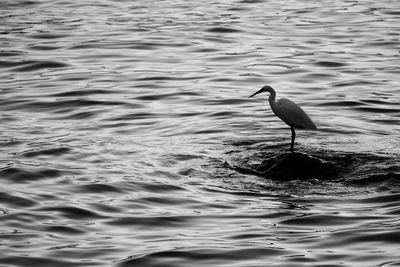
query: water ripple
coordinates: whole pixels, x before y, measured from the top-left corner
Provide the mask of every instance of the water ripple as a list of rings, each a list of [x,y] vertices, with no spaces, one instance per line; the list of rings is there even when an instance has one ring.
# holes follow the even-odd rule
[[[0,67],[4,68],[8,68],[11,67],[12,71],[21,72],[37,71],[42,69],[61,68],[68,66],[67,64],[61,62],[53,61],[25,61],[17,62],[7,61],[4,61],[0,62]]]
[[[53,178],[61,176],[63,173],[62,171],[55,169],[47,168],[33,169],[29,169],[12,167],[8,167],[1,170],[0,171],[0,175],[4,178],[16,183],[34,181],[40,180],[42,179]]]

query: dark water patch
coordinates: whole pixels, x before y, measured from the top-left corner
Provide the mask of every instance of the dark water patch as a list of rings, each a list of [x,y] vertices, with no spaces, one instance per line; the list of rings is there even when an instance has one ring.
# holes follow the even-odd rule
[[[6,140],[4,141],[0,141],[0,147],[10,147],[17,146],[24,143],[23,141],[17,140]]]
[[[229,111],[222,111],[218,112],[214,112],[210,114],[206,115],[210,117],[223,118],[232,118],[232,116],[235,116],[237,112]]]
[[[106,121],[118,121],[116,122],[122,121],[141,120],[151,119],[158,118],[162,117],[162,116],[156,113],[151,113],[141,112],[137,112],[139,113],[128,114],[120,116],[114,117],[115,118],[110,118]],[[122,123],[120,124],[112,125],[108,125],[108,127],[117,127],[118,125],[122,126],[127,124]],[[145,123],[141,125],[151,125],[155,123],[152,121],[148,121]]]
[[[5,98],[0,98],[0,108],[3,110],[9,110],[9,109],[13,110],[14,107],[20,105],[24,104],[29,102],[29,100],[21,99],[15,99],[14,97],[10,98],[3,97]]]
[[[372,172],[368,175],[363,175],[363,177],[358,177],[358,179],[351,179],[350,183],[355,184],[362,185],[379,184],[391,182],[399,183],[400,181],[400,167],[398,171],[399,172],[392,172],[384,173],[380,172],[376,173]]]
[[[27,198],[21,197],[4,192],[0,192],[0,203],[5,206],[17,207],[18,208],[31,207],[37,205],[37,202]]]
[[[29,37],[35,39],[42,39],[46,40],[51,39],[55,39],[66,38],[70,36],[70,35],[65,34],[47,33],[40,33],[38,34],[30,34]]]
[[[263,192],[261,192],[258,190],[245,189],[247,190],[245,191],[240,191],[236,190],[232,191],[228,191],[224,189],[208,188],[204,188],[203,190],[207,192],[222,194],[228,194],[240,197],[257,197],[255,198],[262,197],[270,197],[270,195]]]
[[[227,53],[221,53],[213,55],[208,55],[207,59],[211,62],[215,61],[216,62],[220,62],[227,61],[231,62],[233,61],[237,61],[241,58],[247,58],[249,54],[245,53],[237,53],[231,52],[233,53],[229,53],[225,52]],[[227,77],[222,77],[218,79],[218,78],[212,78],[208,80],[212,81],[227,81],[227,82],[236,80],[237,79],[236,77],[232,77],[226,76]],[[262,79],[255,79],[263,76],[255,76],[243,74],[242,77],[249,77],[245,80],[248,81],[262,81]],[[252,77],[255,80],[251,80]]]
[[[203,112],[182,112],[174,115],[181,118],[190,117],[195,117],[203,115]]]
[[[61,62],[53,61],[17,61],[19,62],[11,61],[0,61],[0,68],[12,68],[13,71],[21,72],[25,72],[36,71],[43,69],[59,68],[63,68],[68,66],[69,65]]]
[[[1,169],[0,172],[0,176],[2,179],[6,179],[12,181],[16,183],[23,182],[27,182],[41,180],[50,178],[54,178],[62,176],[65,172],[55,169],[44,168],[28,169],[12,167],[6,167],[8,168]]]
[[[26,53],[22,51],[13,51],[9,50],[11,51],[0,51],[0,57],[5,57],[20,56]],[[0,62],[0,68],[2,65],[1,60]]]
[[[385,243],[396,244],[400,244],[400,230],[391,228],[393,229],[388,230],[374,229],[373,233],[364,233],[361,235],[354,236],[354,235],[346,240],[348,242],[355,243],[359,243],[366,242],[364,243],[376,242]]]
[[[79,112],[65,116],[56,118],[57,120],[61,119],[74,120],[80,120],[92,118],[100,114],[99,113],[97,110],[96,112],[92,111],[87,111],[85,112]]]
[[[33,101],[21,104],[19,108],[24,109],[28,109],[32,111],[52,111],[57,113],[57,111],[64,113],[68,110],[71,111],[76,111],[76,107],[85,107],[83,108],[98,106],[122,106],[128,103],[120,101],[103,101],[99,100],[81,99],[65,99],[67,100],[45,101]]]
[[[38,211],[51,212],[58,213],[63,217],[67,219],[78,220],[87,220],[103,218],[103,216],[93,211],[78,207],[72,206],[68,206],[64,205],[66,206],[52,206],[35,209]]]
[[[195,92],[178,92],[176,93],[170,93],[148,94],[139,96],[134,98],[134,99],[142,101],[154,101],[164,99],[174,99],[180,98],[186,96],[199,96],[202,94]]]
[[[312,74],[307,74],[303,77],[306,79],[310,79],[310,82],[313,82],[315,80],[322,80],[333,79],[337,77],[338,76],[334,74],[322,73],[310,73]]]
[[[171,94],[152,94],[148,95],[144,95],[136,97],[135,98],[136,100],[145,101],[154,101],[163,99],[171,97]]]
[[[280,221],[279,224],[287,225],[304,226],[318,226],[322,227],[337,226],[349,224],[354,224],[355,222],[355,218],[336,215],[317,214],[313,214],[311,215],[304,215]]]
[[[209,264],[213,265],[222,262],[225,264],[229,263],[232,265],[236,265],[239,261],[256,260],[256,259],[260,260],[264,258],[284,255],[289,253],[288,251],[280,248],[266,247],[256,247],[252,248],[246,248],[229,250],[221,248],[207,249],[202,249],[186,250],[178,249],[165,251],[161,251],[137,257],[133,257],[123,261],[118,265],[119,267],[132,266],[181,266],[180,263],[189,262],[195,262],[199,264]]]
[[[242,0],[237,3],[244,4],[253,4],[264,3],[264,0]]]
[[[398,229],[398,225],[388,222],[384,222],[380,223],[371,223],[351,228],[334,231],[330,234],[329,238],[314,247],[323,248],[330,248],[335,246],[340,247],[346,244],[356,244],[359,246],[373,246],[376,244],[380,244],[386,247],[391,247],[395,245],[400,243],[400,232]],[[375,248],[375,252],[381,250],[381,248]],[[376,211],[371,210],[372,213]]]
[[[63,63],[59,62],[49,61],[43,61],[39,62],[36,62],[32,64],[27,65],[22,67],[12,69],[15,71],[23,72],[36,71],[43,69],[58,68],[63,68],[68,66],[68,64]]]
[[[335,87],[345,87],[354,86],[371,85],[376,85],[377,83],[372,81],[360,80],[352,80],[348,81],[344,81],[332,83],[332,86]]]
[[[36,5],[40,4],[36,1],[23,0],[19,0],[17,1],[3,1],[0,3],[0,7],[7,10],[7,8],[14,7],[12,8],[19,7],[23,8],[27,7],[31,7],[35,5]]]
[[[207,105],[212,105],[210,106],[217,105],[227,105],[231,106],[233,105],[248,104],[249,102],[248,98],[244,97],[242,98],[209,98],[202,100],[202,104]]]
[[[137,202],[153,205],[155,204],[159,206],[162,205],[181,205],[181,204],[186,202],[187,205],[188,200],[186,199],[177,198],[171,197],[167,199],[161,197],[157,197],[153,196],[151,197],[144,197],[136,200],[139,201]]]
[[[123,207],[121,207],[104,203],[94,203],[90,205],[92,206],[94,210],[99,211],[105,213],[114,213],[118,214],[119,213],[123,213],[124,211]]]
[[[198,49],[194,49],[193,52],[202,53],[212,53],[219,52],[219,50],[214,48],[196,48]]]
[[[48,267],[52,267],[56,266],[61,267],[70,267],[91,266],[99,266],[99,263],[93,262],[74,260],[69,260],[55,259],[47,257],[35,257],[23,255],[17,256],[0,256],[0,262],[7,266],[30,267],[35,266]]]
[[[146,191],[157,193],[169,193],[174,192],[179,193],[180,191],[184,191],[184,189],[178,186],[169,184],[155,183],[141,183],[141,185],[140,186]]]
[[[207,29],[207,32],[218,33],[233,33],[240,32],[242,31],[232,27],[224,27],[220,26],[218,27],[214,27]]]
[[[343,62],[329,61],[318,61],[314,63],[317,66],[331,68],[343,67],[347,65],[348,64]]]
[[[115,132],[117,134],[125,135],[130,134],[132,134],[132,130],[118,130],[118,129],[134,125],[132,123],[124,122],[118,122],[116,123],[104,123],[102,124],[102,128],[116,129]],[[146,125],[152,125],[156,123],[154,122],[153,123],[149,123]]]
[[[380,11],[382,12],[382,13],[386,15],[396,15],[394,16],[400,15],[400,11],[387,9],[384,9]]]
[[[2,240],[2,242],[15,242],[24,241],[31,238],[35,238],[39,235],[36,234],[24,232],[23,231],[10,228],[6,231],[4,230],[0,231],[0,236]]]
[[[367,42],[363,44],[363,46],[370,47],[378,47],[387,46],[395,49],[399,49],[400,48],[399,43],[398,41],[390,41],[382,39],[383,40],[378,40],[371,42]]]
[[[120,93],[113,90],[93,89],[81,89],[83,90],[78,90],[63,92],[54,94],[51,96],[58,97],[73,97],[84,96],[100,94],[99,95],[111,94]]]
[[[385,212],[385,214],[391,216],[391,215],[398,216],[400,215],[400,208],[396,206],[396,207],[389,210],[390,211]],[[394,204],[397,205],[397,202]]]
[[[197,168],[183,168],[181,169],[177,172],[178,174],[183,176],[185,177],[189,177],[194,175],[195,172],[196,174]]]
[[[9,115],[6,115],[2,117],[0,117],[0,124],[4,123],[17,122],[18,120],[19,119],[13,116],[8,114]],[[3,144],[4,146],[4,143],[0,141],[0,148]]]
[[[89,71],[85,72],[72,72],[68,71],[68,73],[64,72],[64,74],[60,76],[59,75],[59,80],[62,81],[85,81],[89,79],[93,74],[93,73]]]
[[[386,204],[391,203],[399,203],[400,201],[400,193],[395,193],[391,194],[387,194],[371,197],[360,200],[360,202],[365,203],[369,203],[373,204],[380,203]]]
[[[352,107],[365,105],[361,102],[363,101],[356,101],[345,100],[341,101],[325,101],[321,103],[317,103],[318,106],[337,106]]]
[[[241,7],[233,7],[226,9],[229,11],[236,11],[238,12],[243,11],[247,11],[251,9],[247,7],[243,7],[243,6]]]
[[[205,41],[219,44],[231,44],[232,42],[232,40],[226,36],[222,37],[214,37],[210,36],[207,36],[203,37],[199,37]]]
[[[29,46],[29,49],[33,50],[44,51],[48,51],[60,49],[60,47],[58,46],[42,45],[36,44],[38,45],[33,45]]]
[[[35,61],[0,61],[0,68],[6,68],[18,66],[29,64],[31,64]]]
[[[88,49],[92,50],[103,49],[113,49],[115,50],[120,49],[143,50],[153,50],[158,49],[162,47],[182,47],[190,45],[185,43],[167,42],[157,41],[153,42],[139,41],[134,43],[130,42],[116,41],[92,40],[94,41],[88,41],[72,45],[67,49],[74,50],[83,50]]]
[[[170,157],[172,157],[174,159],[173,161],[179,162],[192,160],[197,159],[202,159],[203,157],[199,155],[187,154],[171,154]]]
[[[399,102],[391,101],[385,101],[382,99],[362,99],[361,101],[365,103],[372,104],[385,105],[389,105],[400,106],[400,103]]]
[[[386,126],[389,125],[396,125],[397,122],[398,124],[398,119],[374,119],[373,121],[374,123],[378,123]]]
[[[400,109],[392,109],[386,108],[368,107],[355,107],[354,110],[365,112],[372,113],[377,113],[381,114],[388,113],[400,113]]]
[[[87,42],[74,45],[69,47],[68,49],[74,50],[77,49],[79,50],[84,49],[92,49],[96,48],[96,42],[94,41],[90,42]]]
[[[116,186],[109,184],[93,183],[91,184],[81,185],[77,186],[75,190],[76,192],[87,193],[91,193],[95,194],[100,193],[123,193],[124,191],[120,188]]]
[[[195,76],[185,77],[167,76],[148,76],[146,77],[137,78],[134,80],[139,81],[175,81],[179,80],[183,81],[188,80],[195,80],[200,79],[205,77],[201,76]]]
[[[47,215],[41,214],[32,213],[24,212],[21,212],[17,213],[11,213],[1,216],[1,221],[8,224],[6,225],[9,226],[13,226],[11,225],[18,226],[16,225],[24,226],[24,228],[28,228],[39,227],[39,222],[47,221],[50,220],[55,219],[52,217]]]
[[[22,153],[22,156],[30,158],[40,156],[59,156],[70,152],[71,150],[70,148],[64,147],[61,147],[57,148],[53,148],[34,150]]]
[[[234,79],[236,78],[226,78],[220,77],[222,78],[213,78],[209,80],[210,82],[217,83],[231,83],[236,80]],[[219,57],[214,57],[209,60],[214,61],[222,61],[226,60],[229,61],[234,59],[233,57],[227,56],[229,57],[221,56],[222,57],[218,56]]]
[[[209,128],[210,129],[206,129],[195,131],[194,130],[193,134],[206,135],[216,134],[225,132],[225,129],[221,129]]]
[[[44,228],[43,231],[47,233],[53,233],[59,235],[67,235],[65,236],[72,235],[84,235],[85,233],[85,231],[78,229],[74,227],[68,226],[60,226],[55,225],[51,226],[46,226],[42,228]]]
[[[146,229],[152,227],[156,228],[160,227],[164,228],[165,227],[182,227],[186,225],[190,225],[193,220],[196,220],[196,217],[192,216],[156,216],[152,217],[144,216],[136,217],[121,217],[112,219],[105,222],[104,223],[111,226],[118,227],[122,226],[133,227],[140,227]]]
[[[229,237],[229,239],[235,240],[239,240],[254,239],[258,239],[266,237],[263,234],[259,233],[246,233],[244,234],[239,234]]]
[[[28,27],[22,28],[24,27],[19,27],[21,28],[15,28],[9,29],[2,31],[0,31],[0,34],[3,35],[22,34],[25,34],[26,33],[25,30],[27,30]]]

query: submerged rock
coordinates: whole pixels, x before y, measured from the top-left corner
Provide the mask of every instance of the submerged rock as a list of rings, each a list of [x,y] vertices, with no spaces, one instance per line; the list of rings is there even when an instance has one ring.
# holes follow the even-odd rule
[[[228,158],[224,166],[241,173],[254,175],[277,181],[302,180],[324,180],[355,185],[369,185],[374,184],[389,188],[394,184],[400,184],[400,153],[395,154],[366,152],[365,153],[322,149],[311,149],[303,148],[301,152],[283,152],[284,147],[279,145],[275,146],[260,144],[241,143],[236,145],[241,148],[227,152]]]
[[[247,156],[236,160],[240,165],[233,165],[226,163],[228,167],[241,173],[257,175],[269,179],[284,181],[293,180],[307,180],[311,179],[343,181],[354,184],[363,184],[378,183],[384,181],[400,181],[400,159],[398,155],[386,155],[364,154],[345,152],[341,153],[332,151],[309,151],[308,153],[290,152],[279,154],[273,151],[268,151],[260,155],[260,153]]]
[[[338,175],[342,169],[342,167],[336,165],[326,160],[308,154],[296,152],[290,152],[282,154],[268,157],[259,164],[253,164],[248,167],[240,166],[234,166],[233,169],[242,173],[252,174],[264,177],[270,179],[282,180],[283,181],[300,179],[298,180],[316,179],[325,180],[338,178]]]
[[[263,161],[256,169],[256,171],[262,173],[262,176],[272,179],[286,180],[301,179],[301,180],[308,179],[336,179],[340,169],[333,164],[307,154],[295,152],[296,153],[286,153],[276,156],[271,157]]]

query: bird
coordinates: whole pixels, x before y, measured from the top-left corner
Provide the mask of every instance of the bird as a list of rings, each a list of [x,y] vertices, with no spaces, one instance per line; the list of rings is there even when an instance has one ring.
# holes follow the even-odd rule
[[[269,93],[269,103],[274,114],[278,117],[290,127],[291,131],[291,142],[290,151],[294,153],[294,143],[296,135],[295,128],[301,129],[318,130],[314,123],[308,115],[304,112],[302,108],[292,101],[286,98],[282,98],[275,102],[276,94],[274,89],[268,85],[264,85],[260,90],[249,96],[249,98],[254,96],[260,93],[267,92]]]

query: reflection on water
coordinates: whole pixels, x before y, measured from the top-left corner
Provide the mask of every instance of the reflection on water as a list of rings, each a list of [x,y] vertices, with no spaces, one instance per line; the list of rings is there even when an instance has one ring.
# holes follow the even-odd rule
[[[400,120],[398,3],[394,1],[336,1],[331,3],[288,1],[225,1],[203,2],[183,1],[120,1],[108,0],[75,2],[37,0],[0,2],[0,67],[1,71],[0,104],[0,265],[11,266],[254,266],[262,265],[291,266],[327,265],[332,266],[399,266],[399,174]],[[350,155],[354,168],[339,181],[297,180],[283,182],[237,173],[223,163],[258,163],[268,154],[285,152],[290,142],[290,129],[271,113],[265,98],[248,100],[248,96],[266,83],[277,89],[277,97],[288,97],[304,108],[320,129],[316,132],[298,131],[296,148],[301,151],[322,156]]]

